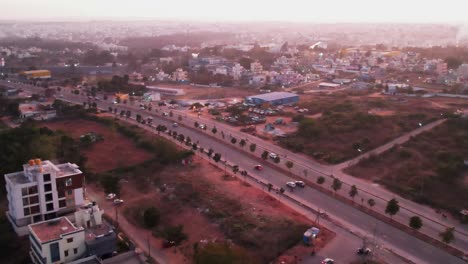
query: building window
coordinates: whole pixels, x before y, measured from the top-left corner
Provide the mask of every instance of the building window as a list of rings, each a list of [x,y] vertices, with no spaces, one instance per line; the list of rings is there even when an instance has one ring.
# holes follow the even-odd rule
[[[36,194],[38,191],[37,186],[31,186],[33,187],[29,187],[29,195],[34,194]]]
[[[62,191],[58,191],[58,197],[61,198],[65,197],[65,191],[61,190]]]
[[[31,214],[35,214],[39,213],[40,207],[39,209],[39,205],[35,205],[37,206],[34,206],[30,208],[31,212]]]
[[[39,203],[38,196],[37,195],[29,197],[29,204],[35,204]]]
[[[27,198],[23,198],[23,206],[28,205],[29,205],[29,199]]]
[[[59,200],[59,207],[61,208],[66,207],[66,200],[65,199],[63,200]]]
[[[73,190],[67,190],[67,195],[72,195],[73,194]]]
[[[72,186],[72,178],[69,178],[65,180],[65,186]]]
[[[73,251],[75,255],[78,253],[78,248],[74,248]]]
[[[29,207],[25,207],[27,208],[24,208],[24,215],[26,216],[30,215],[30,211]]]
[[[72,243],[73,241],[73,236],[72,238],[68,238],[67,241],[67,243]]]
[[[55,209],[54,208],[53,203],[48,203],[46,206],[47,211],[51,211]]]
[[[49,193],[45,195],[45,200],[48,201],[52,201],[53,200],[53,196],[52,193]]]
[[[43,177],[44,182],[48,182],[51,181],[51,175],[49,174],[44,174]]]
[[[28,194],[28,188],[22,188],[22,196],[27,196]]]
[[[52,190],[52,186],[49,182],[49,184],[45,184],[44,187],[44,191],[47,192],[51,191]]]
[[[65,250],[64,253],[65,257],[68,257],[69,253],[68,250]]]

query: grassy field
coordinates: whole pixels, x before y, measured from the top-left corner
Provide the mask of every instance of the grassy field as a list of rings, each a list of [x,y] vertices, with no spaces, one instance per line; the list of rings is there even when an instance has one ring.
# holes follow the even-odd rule
[[[393,191],[419,202],[429,204],[439,208],[443,208],[455,213],[468,207],[468,173],[467,166],[463,165],[463,161],[468,159],[468,118],[452,118],[445,123],[412,139],[401,146],[395,147],[379,156],[373,156],[348,169],[347,172],[355,176],[365,178],[382,184]]]

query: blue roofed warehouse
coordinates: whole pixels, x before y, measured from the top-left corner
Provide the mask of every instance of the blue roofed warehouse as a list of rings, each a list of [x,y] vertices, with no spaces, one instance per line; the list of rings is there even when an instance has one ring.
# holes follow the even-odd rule
[[[299,101],[299,97],[297,94],[285,92],[270,92],[272,93],[267,93],[258,95],[250,96],[246,97],[245,103],[249,105],[260,105],[266,103],[273,105],[277,105],[290,104],[296,103]]]

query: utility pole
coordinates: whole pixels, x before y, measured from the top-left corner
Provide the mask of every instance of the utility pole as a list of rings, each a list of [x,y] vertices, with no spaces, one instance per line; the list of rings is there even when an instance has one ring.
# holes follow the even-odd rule
[[[150,234],[148,234],[147,241],[148,248],[148,252],[149,260],[151,259],[151,255],[150,240]]]
[[[115,206],[115,213],[116,223],[116,227],[117,229],[119,225],[118,220],[118,206]]]

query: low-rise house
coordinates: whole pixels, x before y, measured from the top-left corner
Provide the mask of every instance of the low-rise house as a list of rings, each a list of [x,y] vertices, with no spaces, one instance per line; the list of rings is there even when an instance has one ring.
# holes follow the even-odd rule
[[[20,118],[23,119],[31,118],[35,120],[46,120],[51,119],[56,117],[56,111],[50,104],[34,102],[35,103],[24,103],[19,105]]]

